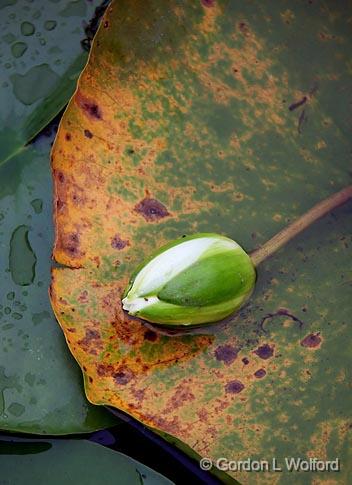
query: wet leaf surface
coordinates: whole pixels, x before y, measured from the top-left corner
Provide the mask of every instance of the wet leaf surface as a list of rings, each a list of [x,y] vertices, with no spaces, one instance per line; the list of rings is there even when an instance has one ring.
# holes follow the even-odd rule
[[[0,294],[0,429],[24,432],[60,434],[90,431],[109,426],[116,422],[108,412],[90,405],[84,395],[81,375],[72,357],[67,350],[64,339],[53,314],[48,297],[48,286],[50,282],[51,254],[53,237],[52,216],[52,188],[49,155],[54,132],[48,137],[42,137],[7,164],[0,167],[0,271],[1,275]]]
[[[53,152],[57,236],[53,253],[58,262],[69,267],[54,269],[51,290],[52,304],[70,349],[83,370],[87,396],[92,403],[116,406],[148,425],[182,441],[200,455],[215,458],[277,460],[283,465],[285,455],[341,460],[341,474],[319,475],[318,479],[346,480],[348,469],[349,416],[352,403],[348,387],[350,345],[349,306],[351,279],[351,204],[342,207],[314,225],[259,268],[256,290],[250,302],[240,313],[224,323],[196,330],[192,334],[172,336],[130,318],[121,309],[120,297],[132,271],[151,251],[173,238],[196,232],[221,232],[236,240],[249,252],[320,200],[350,182],[350,152],[350,43],[347,4],[281,3],[277,5],[212,1],[166,3],[114,1],[101,24],[90,59],[62,121]],[[317,477],[313,474],[269,473],[261,475],[232,471],[232,475],[245,482],[302,483]]]
[[[37,0],[33,2],[22,0],[0,0],[0,67],[1,71],[0,86],[0,164],[4,163],[23,150],[25,145],[64,107],[72,94],[78,77],[87,59],[87,54],[81,43],[86,37],[84,28],[94,14],[95,10],[102,2],[97,0],[90,1],[80,0]]]
[[[29,485],[29,484],[44,485],[50,483],[54,485],[81,483],[88,485],[95,485],[100,482],[107,485],[121,483],[128,485],[138,485],[142,484],[159,485],[170,484],[174,483],[141,463],[123,454],[85,440],[60,440],[46,439],[33,441],[17,438],[0,438],[0,457],[1,479],[4,484]],[[20,461],[21,467],[17,466]]]

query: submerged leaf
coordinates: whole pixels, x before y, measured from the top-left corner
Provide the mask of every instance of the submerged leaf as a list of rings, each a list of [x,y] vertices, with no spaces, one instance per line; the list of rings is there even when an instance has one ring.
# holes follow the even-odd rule
[[[236,240],[248,253],[314,204],[347,183],[351,145],[348,134],[350,119],[346,98],[351,79],[348,69],[351,43],[348,33],[349,10],[341,5],[279,3],[275,6],[261,3],[216,1],[147,2],[118,0],[109,7],[96,38],[89,61],[61,123],[53,151],[56,237],[53,257],[66,267],[53,270],[51,293],[53,307],[72,352],[84,372],[86,393],[91,403],[115,405],[145,423],[184,442],[200,455],[213,458],[284,460],[284,456],[311,456],[347,459],[347,435],[351,401],[348,386],[350,275],[350,205],[344,206],[314,225],[259,269],[257,286],[251,301],[241,313],[222,324],[183,335],[169,335],[128,316],[121,308],[121,295],[134,268],[162,244],[188,233],[217,232]],[[266,476],[285,483],[297,477],[286,472]],[[248,481],[247,473],[233,470],[234,477]],[[347,467],[338,478],[347,477]]]
[[[158,485],[172,485],[173,482],[141,463],[121,453],[88,441],[80,440],[65,440],[39,439],[32,441],[19,438],[1,438],[0,443],[0,459],[1,477],[4,483],[20,485],[26,485],[30,484],[41,485],[51,484],[56,485],[80,483],[87,485],[94,485],[101,483],[108,485],[122,484],[127,485],[139,485],[143,484]],[[21,466],[17,466],[20,460]]]
[[[107,411],[90,405],[85,398],[80,372],[65,345],[65,341],[56,323],[49,301],[47,288],[50,283],[51,251],[53,238],[52,215],[52,190],[49,155],[54,133],[47,137],[41,137],[24,152],[16,156],[11,163],[0,167],[0,324],[0,428],[9,431],[45,434],[60,434],[86,432],[114,425],[117,421]]]

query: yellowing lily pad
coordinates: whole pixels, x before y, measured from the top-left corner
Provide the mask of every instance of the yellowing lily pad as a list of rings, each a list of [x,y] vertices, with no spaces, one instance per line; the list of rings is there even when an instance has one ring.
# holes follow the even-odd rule
[[[241,312],[224,323],[199,329],[187,335],[170,335],[127,316],[121,309],[121,295],[133,270],[149,253],[171,239],[196,232],[224,233],[250,252],[318,201],[347,184],[351,146],[348,132],[350,121],[346,103],[351,77],[349,69],[351,44],[348,25],[349,12],[346,6],[284,3],[277,5],[215,1],[141,2],[113,1],[102,22],[88,62],[60,126],[52,154],[55,191],[55,261],[67,267],[53,269],[51,292],[52,305],[70,348],[84,372],[86,394],[92,403],[115,406],[162,433],[168,433],[192,448],[198,455],[211,458],[278,460],[284,473],[267,472],[265,478],[271,482],[298,483],[302,476],[285,470],[285,456],[315,457],[326,460],[338,457],[346,465],[332,478],[343,481],[347,477],[350,395],[348,390],[349,320],[351,206],[347,205],[321,220],[259,268],[256,290],[250,302]],[[259,481],[262,477],[233,469],[227,471],[241,481]],[[313,472],[304,475],[305,480],[317,477]],[[328,471],[318,477],[330,478]]]

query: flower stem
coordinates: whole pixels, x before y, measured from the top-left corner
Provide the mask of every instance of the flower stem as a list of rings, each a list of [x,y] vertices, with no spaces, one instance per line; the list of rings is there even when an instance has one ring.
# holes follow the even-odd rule
[[[257,266],[284,245],[317,220],[332,210],[348,201],[352,196],[352,184],[320,202],[314,206],[302,216],[278,233],[268,241],[264,245],[253,251],[250,255],[254,265]]]

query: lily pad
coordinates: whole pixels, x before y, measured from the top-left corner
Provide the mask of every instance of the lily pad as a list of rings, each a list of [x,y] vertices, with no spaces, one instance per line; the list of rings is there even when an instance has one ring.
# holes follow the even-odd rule
[[[48,297],[48,287],[50,283],[51,251],[53,238],[52,215],[52,188],[49,155],[54,132],[48,137],[41,137],[9,163],[0,167],[0,268],[1,276],[0,299],[0,429],[24,432],[59,434],[85,432],[110,426],[117,421],[107,411],[90,405],[84,395],[81,374],[68,351],[62,334],[56,323]]]
[[[70,349],[83,371],[87,396],[92,403],[119,407],[145,424],[179,439],[201,456],[213,458],[268,460],[277,459],[284,473],[266,473],[268,480],[284,483],[298,483],[316,478],[315,473],[289,473],[285,467],[285,457],[340,459],[342,471],[332,479],[346,481],[348,475],[350,396],[348,388],[348,362],[351,351],[349,317],[351,274],[351,204],[342,207],[315,224],[259,268],[255,293],[247,307],[224,323],[203,328],[185,335],[170,335],[127,316],[121,309],[121,295],[133,270],[149,253],[171,239],[196,232],[222,232],[250,252],[311,206],[348,183],[351,151],[349,101],[351,40],[348,23],[351,13],[346,4],[308,4],[215,1],[135,2],[114,1],[102,21],[89,60],[62,121],[53,150],[56,237],[54,248],[55,261],[68,267],[53,270],[51,293],[52,304]],[[241,481],[253,480],[253,472],[226,470]],[[331,479],[329,472],[318,475],[323,479]]]
[[[24,150],[25,145],[65,106],[72,94],[78,77],[87,59],[87,53],[83,48],[81,42],[85,37],[84,27],[94,14],[95,8],[101,4],[101,0],[86,1],[82,0],[60,0],[56,1],[40,0],[29,2],[22,0],[0,0],[0,65],[1,71],[0,110],[0,164],[9,160],[18,153]]]
[[[33,441],[21,439],[2,439],[0,441],[0,456],[1,478],[3,483],[21,485],[45,485],[49,483],[55,485],[82,483],[86,485],[95,485],[99,483],[115,485],[120,482],[126,485],[171,485],[173,482],[141,463],[123,454],[85,440],[39,440]],[[17,466],[20,460],[21,466]]]

